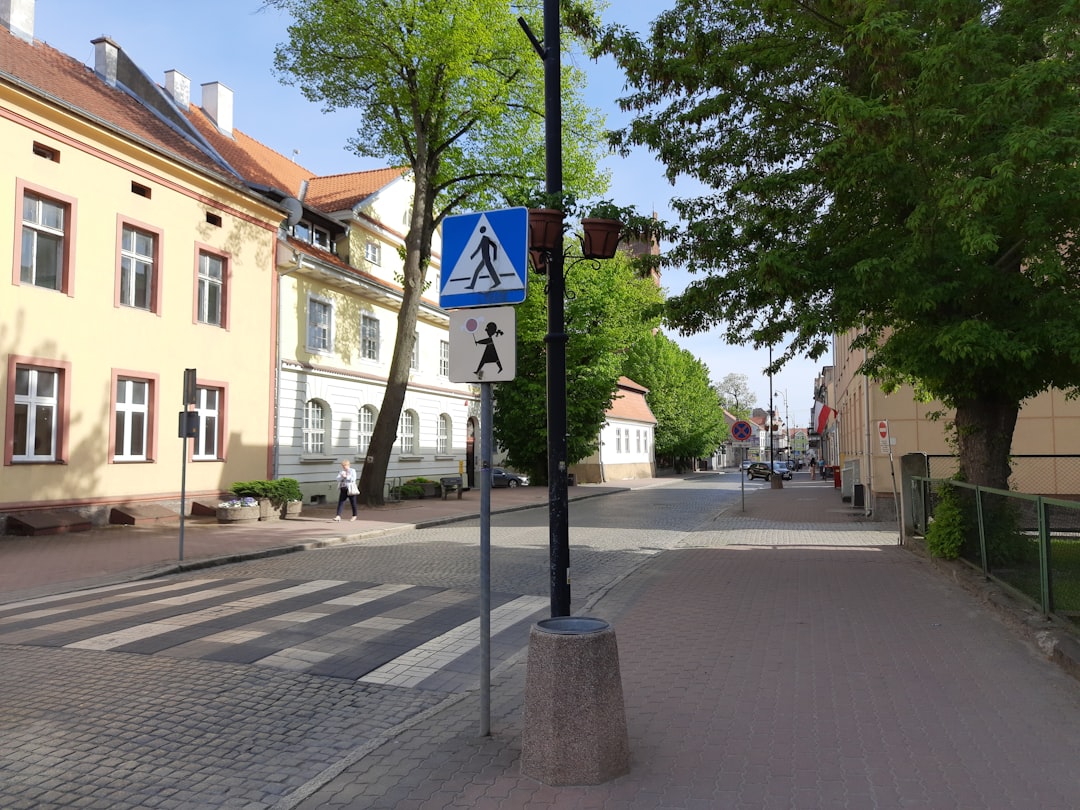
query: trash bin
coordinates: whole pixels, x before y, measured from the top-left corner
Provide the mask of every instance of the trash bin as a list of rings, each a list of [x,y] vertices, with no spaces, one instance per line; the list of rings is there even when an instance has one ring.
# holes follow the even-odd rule
[[[524,724],[520,765],[522,774],[552,786],[600,784],[629,772],[629,746],[615,632],[605,620],[589,617],[555,617],[537,622],[530,630],[525,689]]]
[[[831,468],[832,469],[834,484],[834,488],[841,488],[841,469],[838,465]]]
[[[576,486],[576,474],[572,473],[567,473],[567,482],[568,486]]]

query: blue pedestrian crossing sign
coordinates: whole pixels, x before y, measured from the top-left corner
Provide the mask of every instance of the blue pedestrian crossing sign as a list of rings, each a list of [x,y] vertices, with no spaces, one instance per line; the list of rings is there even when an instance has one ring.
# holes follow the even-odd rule
[[[491,306],[522,303],[525,299],[528,255],[528,209],[521,207],[446,217],[442,227],[442,248],[443,256],[439,303],[444,309]]]

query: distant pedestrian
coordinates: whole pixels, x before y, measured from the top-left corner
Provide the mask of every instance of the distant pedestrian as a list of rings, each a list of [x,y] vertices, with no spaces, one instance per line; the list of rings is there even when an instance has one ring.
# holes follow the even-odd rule
[[[809,461],[810,479],[813,480],[815,479],[816,471],[816,460],[814,456],[810,454]]]
[[[825,480],[825,468],[826,466],[823,458],[819,460],[819,472],[821,480]]]
[[[339,491],[339,497],[334,521],[340,521],[345,501],[348,500],[352,511],[351,521],[356,521],[358,511],[357,498],[359,491],[357,484],[356,471],[352,469],[348,458],[341,461],[341,469],[337,476],[337,480]]]

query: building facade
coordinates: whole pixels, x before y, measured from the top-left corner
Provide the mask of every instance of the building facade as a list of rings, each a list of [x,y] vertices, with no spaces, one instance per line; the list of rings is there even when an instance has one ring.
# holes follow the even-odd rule
[[[32,2],[6,4],[0,51],[0,144],[7,158],[0,169],[0,213],[10,224],[0,237],[0,251],[13,259],[8,283],[0,286],[0,351],[4,446],[0,478],[0,513],[79,507],[97,520],[111,503],[178,502],[184,476],[189,496],[215,495],[232,481],[268,476],[272,427],[273,314],[275,306],[274,248],[282,210],[244,185],[224,161],[198,143],[163,97],[154,98],[166,113],[139,102],[131,91],[146,79],[110,39],[96,39],[93,70],[32,37]],[[198,440],[186,441],[179,437],[179,411],[189,407],[197,413]],[[186,392],[187,368],[194,386]]]
[[[7,156],[0,212],[10,217],[11,282],[0,295],[0,352],[6,373],[0,382],[6,440],[0,476],[0,522],[9,514],[70,508],[103,523],[114,504],[154,502],[178,509],[183,471],[188,499],[216,500],[235,481],[294,476],[309,503],[328,496],[341,458],[362,464],[388,375],[402,295],[400,254],[413,195],[408,173],[398,168],[319,177],[234,127],[232,90],[218,80],[201,84],[201,104],[193,101],[190,79],[173,70],[157,85],[110,39],[96,39],[93,69],[33,38],[34,2],[17,0],[0,8],[0,142]],[[448,317],[430,293],[420,306],[411,377],[388,479],[475,473],[472,450],[479,418],[478,391],[449,381]],[[181,440],[179,410],[195,411],[198,438]],[[438,290],[438,241],[429,272],[429,290]]]
[[[624,376],[619,378],[617,390],[600,431],[598,449],[589,457],[569,468],[578,483],[591,483],[656,477],[655,446],[656,420],[646,400],[648,390]]]

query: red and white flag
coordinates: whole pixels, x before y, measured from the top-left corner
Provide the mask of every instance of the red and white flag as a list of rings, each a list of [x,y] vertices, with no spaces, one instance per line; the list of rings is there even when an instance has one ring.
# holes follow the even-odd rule
[[[814,414],[814,421],[817,433],[820,434],[824,433],[830,418],[836,414],[836,411],[820,401],[815,401]]]

